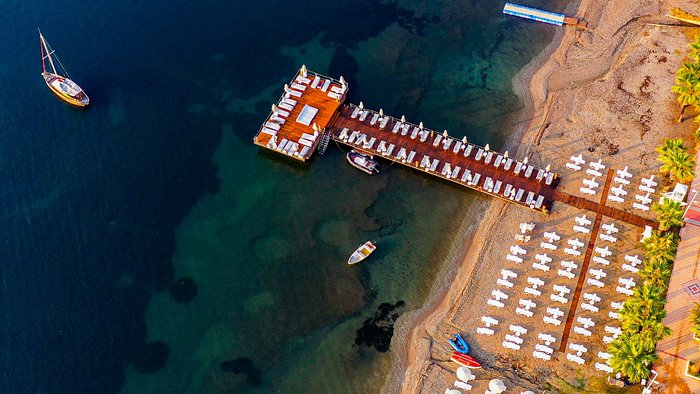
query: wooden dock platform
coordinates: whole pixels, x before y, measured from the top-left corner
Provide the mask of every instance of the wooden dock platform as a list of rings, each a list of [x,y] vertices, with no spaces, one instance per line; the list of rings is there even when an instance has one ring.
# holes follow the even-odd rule
[[[445,132],[441,133],[367,109],[350,104],[340,106],[337,116],[327,129],[332,139],[363,153],[383,158],[466,187],[524,206],[544,212],[549,212],[554,201],[556,187],[559,181],[557,173],[511,158],[504,154],[451,137]]]
[[[322,141],[321,131],[337,116],[337,109],[345,99],[348,89],[347,83],[343,80],[337,80],[308,70],[303,66],[285,87],[283,94],[274,105],[253,139],[255,144],[300,161],[308,160]]]

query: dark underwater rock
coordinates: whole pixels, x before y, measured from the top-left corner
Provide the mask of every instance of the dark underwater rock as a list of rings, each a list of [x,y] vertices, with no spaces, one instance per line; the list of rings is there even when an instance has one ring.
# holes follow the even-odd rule
[[[369,347],[375,347],[378,352],[385,352],[389,350],[394,330],[394,325],[400,314],[397,310],[401,308],[405,305],[404,301],[399,301],[394,305],[387,303],[380,304],[374,317],[365,320],[362,327],[357,330],[357,335],[355,341],[355,345],[365,345]]]
[[[259,369],[255,367],[251,359],[243,357],[236,359],[222,362],[221,367],[223,371],[237,374],[239,373],[243,373],[247,374],[248,380],[252,385],[256,385],[260,384],[261,380],[261,373]]]
[[[175,282],[170,286],[169,291],[171,295],[176,302],[185,304],[190,302],[195,297],[197,293],[198,287],[197,283],[191,278],[187,277],[182,277]]]
[[[131,361],[138,372],[146,374],[151,374],[160,370],[166,363],[169,356],[169,347],[164,342],[159,341],[146,344],[143,350],[133,356]]]

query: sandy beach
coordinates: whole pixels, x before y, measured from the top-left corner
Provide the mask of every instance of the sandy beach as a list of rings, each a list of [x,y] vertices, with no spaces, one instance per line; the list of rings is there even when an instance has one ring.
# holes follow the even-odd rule
[[[514,79],[514,88],[525,103],[520,130],[515,130],[509,146],[496,148],[516,152],[516,157],[551,167],[563,177],[558,190],[583,197],[579,190],[585,174],[571,172],[564,166],[571,155],[582,154],[589,161],[599,160],[612,169],[627,167],[635,176],[628,190],[637,189],[640,179],[658,173],[655,149],[665,138],[682,137],[690,141],[693,122],[676,123],[679,107],[671,90],[677,69],[685,58],[692,29],[676,26],[673,20],[665,16],[671,8],[681,5],[688,11],[698,13],[700,6],[679,1],[621,0],[582,0],[571,5],[567,12],[588,21],[588,32],[563,27],[551,45]],[[548,216],[493,200],[476,231],[465,230],[453,248],[453,262],[447,262],[424,309],[402,317],[393,342],[395,364],[382,392],[439,393],[452,386],[457,365],[449,361],[451,349],[447,341],[455,332],[461,332],[484,367],[476,372],[477,380],[472,383],[479,392],[487,388],[488,379],[499,377],[505,381],[509,390],[582,389],[603,390],[605,374],[592,368],[596,353],[605,350],[603,326],[616,323],[607,317],[611,302],[624,300],[624,296],[615,292],[613,282],[617,277],[630,276],[620,268],[623,253],[643,255],[638,242],[642,229],[625,223],[614,223],[620,228],[619,239],[611,249],[620,252],[611,257],[613,263],[608,270],[608,286],[591,290],[589,285],[584,285],[583,291],[595,291],[602,299],[600,317],[591,337],[580,339],[572,335],[569,340],[588,343],[587,364],[580,366],[568,362],[563,353],[555,351],[551,361],[545,362],[532,358],[532,349],[537,341],[535,332],[549,332],[561,341],[563,327],[551,328],[542,322],[543,310],[554,305],[544,302],[535,309],[538,315],[529,320],[515,314],[516,301],[512,299],[504,310],[494,312],[486,303],[504,267],[526,276],[534,274],[528,264],[516,265],[504,259],[521,222],[537,223],[532,243],[526,246],[530,254],[541,253],[538,248],[544,231],[557,231],[563,239],[580,237],[572,231],[575,216],[586,214],[592,219],[595,215],[557,202]],[[520,324],[530,329],[521,353],[500,347],[508,324]],[[474,329],[482,325],[480,317],[487,314],[507,318],[494,336],[477,335]],[[550,288],[554,285],[574,286],[580,275],[589,275],[579,265],[575,279],[561,278],[554,270],[538,274]],[[615,207],[631,212],[634,199],[632,191],[623,203],[615,203]],[[556,264],[565,257],[560,249],[550,253]],[[519,278],[511,294],[522,291],[524,279]],[[604,246],[600,241],[580,236],[582,240]],[[651,212],[634,212],[651,219]],[[560,307],[568,312],[571,303]],[[575,316],[587,313],[578,309]]]

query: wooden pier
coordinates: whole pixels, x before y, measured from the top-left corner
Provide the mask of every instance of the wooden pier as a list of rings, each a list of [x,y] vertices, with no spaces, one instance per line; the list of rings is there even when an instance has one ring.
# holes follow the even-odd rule
[[[334,141],[348,146],[360,152],[394,162],[507,201],[544,212],[549,212],[554,201],[555,189],[559,180],[557,174],[527,163],[508,157],[508,155],[449,136],[446,131],[442,133],[367,109],[350,104],[341,106],[338,110],[338,115],[327,130]]]

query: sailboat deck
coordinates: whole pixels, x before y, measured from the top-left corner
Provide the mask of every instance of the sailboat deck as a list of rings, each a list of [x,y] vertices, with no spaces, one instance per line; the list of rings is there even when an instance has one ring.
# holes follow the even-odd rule
[[[331,121],[336,114],[338,108],[345,98],[347,91],[347,84],[310,71],[306,72],[299,71],[285,88],[285,92],[279,99],[256,134],[253,140],[255,144],[301,161],[309,159],[321,140],[321,132]]]
[[[441,134],[409,123],[352,105],[343,105],[338,110],[339,115],[327,129],[334,140],[366,154],[370,154],[398,163],[461,185],[514,203],[545,212],[549,211],[554,201],[555,191],[558,180],[557,175],[540,168],[506,157],[502,154],[470,143],[463,144],[461,140],[445,137]],[[424,133],[423,139],[419,133]]]

